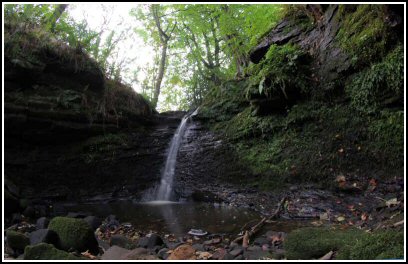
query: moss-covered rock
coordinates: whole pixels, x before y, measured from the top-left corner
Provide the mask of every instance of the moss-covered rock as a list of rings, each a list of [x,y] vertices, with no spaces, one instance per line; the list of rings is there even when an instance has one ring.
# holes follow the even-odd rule
[[[390,231],[381,231],[371,234],[358,229],[349,229],[345,230],[332,228],[333,229],[323,228],[301,228],[290,233],[284,243],[287,259],[318,259],[330,251],[336,251],[336,259],[371,260],[375,259],[402,258],[404,253],[404,236],[402,232]]]
[[[7,242],[8,246],[14,250],[24,250],[25,247],[30,244],[30,241],[28,237],[23,234],[22,233],[11,230],[7,230],[6,233]]]
[[[351,244],[347,244],[343,249],[337,256],[336,259],[345,259],[362,260],[375,259],[379,260],[390,259],[403,259],[404,255],[404,233],[395,231],[382,231],[377,233],[371,234],[367,234],[356,239],[355,243]]]
[[[98,243],[96,239],[93,231],[89,224],[82,219],[78,219],[65,217],[54,217],[50,222],[48,228],[53,231],[57,233],[60,239],[60,244],[62,249],[66,250],[73,249],[77,250],[81,252],[88,250],[94,254],[98,254],[99,250],[98,247]]]
[[[65,251],[56,249],[53,245],[45,243],[41,243],[33,246],[28,246],[25,248],[24,255],[24,260],[79,260],[84,259],[75,256]]]

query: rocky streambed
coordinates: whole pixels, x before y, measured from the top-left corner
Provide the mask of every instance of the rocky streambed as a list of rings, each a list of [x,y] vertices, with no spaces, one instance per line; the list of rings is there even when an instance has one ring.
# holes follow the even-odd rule
[[[312,186],[293,186],[287,191],[278,195],[266,192],[255,192],[231,188],[209,189],[193,196],[207,199],[207,202],[187,201],[181,203],[157,204],[148,204],[125,199],[82,203],[53,203],[40,205],[34,201],[20,214],[15,214],[7,222],[5,233],[5,259],[111,259],[142,259],[146,260],[185,259],[241,260],[258,259],[280,259],[293,258],[293,245],[289,242],[299,238],[295,235],[302,230],[316,228],[316,234],[323,229],[337,230],[343,233],[348,231],[368,233],[387,232],[399,232],[403,228],[404,206],[402,178],[376,184],[372,181],[363,189],[357,188],[358,184],[351,183],[341,184],[341,188],[333,192],[319,190]],[[271,214],[277,207],[277,202],[283,195],[287,198],[278,218],[266,221],[265,225],[249,239],[249,243],[233,242],[237,237],[257,224],[263,217]],[[192,235],[187,232],[198,227],[207,233],[203,235]],[[319,252],[313,258],[323,257],[324,253]],[[319,242],[323,252],[327,248]],[[330,258],[337,257],[332,251]]]

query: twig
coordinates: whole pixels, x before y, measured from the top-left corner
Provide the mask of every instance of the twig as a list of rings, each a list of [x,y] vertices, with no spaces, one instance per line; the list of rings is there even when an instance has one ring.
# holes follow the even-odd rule
[[[265,217],[264,216],[260,222],[259,222],[248,231],[246,231],[244,235],[240,236],[234,240],[233,241],[234,243],[238,243],[240,241],[244,239],[245,235],[249,234],[248,235],[248,239],[257,232],[258,232],[265,223],[267,221],[269,221],[273,219],[278,218],[283,208],[283,204],[284,204],[287,198],[285,196],[280,202],[278,205],[278,207],[272,215],[267,218]]]

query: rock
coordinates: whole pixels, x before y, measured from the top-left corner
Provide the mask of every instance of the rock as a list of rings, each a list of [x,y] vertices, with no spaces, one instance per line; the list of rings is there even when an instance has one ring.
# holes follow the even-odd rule
[[[244,260],[244,256],[243,255],[239,255],[235,257],[234,260]]]
[[[23,251],[26,246],[30,244],[30,241],[28,237],[22,233],[11,230],[7,230],[6,233],[6,237],[8,246],[12,249],[16,251]]]
[[[253,243],[256,245],[262,246],[262,245],[270,243],[269,242],[269,240],[267,238],[263,237],[259,237],[255,239]]]
[[[198,244],[194,244],[192,245],[195,250],[198,251],[205,251],[203,244],[197,243]]]
[[[116,245],[111,247],[102,255],[101,259],[104,260],[117,260],[124,259],[125,256],[129,253],[130,253],[130,250],[125,249],[117,246]]]
[[[168,260],[194,260],[196,259],[195,254],[195,250],[192,246],[187,244],[182,244],[184,245],[181,245],[174,250],[173,251],[167,259]]]
[[[41,243],[33,246],[27,246],[24,251],[24,260],[80,260],[85,258],[83,258],[77,257],[72,254],[55,248],[53,245],[45,243]]]
[[[148,237],[147,244],[147,248],[152,249],[156,246],[162,246],[164,245],[164,241],[162,239],[159,235],[153,233]]]
[[[211,258],[212,256],[213,255],[209,252],[205,252],[207,251],[202,252],[198,251],[199,252],[196,252],[197,259],[200,260],[207,260]]]
[[[270,254],[269,251],[264,251],[260,250],[262,251],[245,251],[243,255],[244,259],[253,260],[258,260],[268,256]]]
[[[170,254],[166,252],[170,251],[169,250],[168,248],[163,248],[159,250],[158,254],[157,254],[160,259],[166,260]]]
[[[135,248],[136,248],[136,243],[132,241],[132,240],[125,236],[120,234],[114,234],[116,235],[112,235],[110,239],[110,246],[114,246],[114,245],[127,249],[131,250]]]
[[[143,237],[139,239],[137,243],[137,247],[147,248],[148,246],[149,238],[147,237]]]
[[[272,258],[275,259],[283,259],[285,256],[285,250],[281,249],[275,249],[272,253]]]
[[[88,250],[91,254],[96,255],[99,253],[98,243],[96,239],[93,231],[89,224],[82,219],[78,219],[66,217],[56,217],[51,220],[49,225],[49,229],[55,231],[58,235],[60,239],[60,244],[62,249],[67,250],[71,248],[75,249],[81,252]]]
[[[171,250],[176,248],[181,245],[185,243],[181,242],[168,242],[166,243],[167,247],[167,248],[171,249]]]
[[[263,244],[262,246],[262,250],[264,251],[268,251],[270,248],[271,247],[267,244]]]
[[[124,255],[123,259],[126,260],[157,260],[158,258],[149,254],[149,251],[144,248],[137,248],[130,251],[130,252]]]
[[[258,246],[251,246],[247,248],[247,251],[261,251],[262,249],[262,247]]]
[[[83,219],[91,226],[94,231],[99,227],[102,223],[101,219],[95,216],[88,216]]]
[[[236,248],[229,252],[229,254],[235,258],[237,256],[243,253],[243,249],[241,248]]]
[[[48,227],[49,223],[49,219],[45,217],[39,217],[41,218],[37,219],[36,224],[36,228],[39,229],[44,229]]]
[[[201,190],[194,190],[194,191],[191,196],[194,201],[199,202],[219,203],[223,201],[218,195],[209,191]]]
[[[99,246],[100,247],[104,250],[102,251],[107,251],[110,247],[109,243],[105,241],[98,238],[97,237],[97,241]]]
[[[31,245],[35,245],[41,243],[45,243],[52,244],[57,248],[59,248],[59,238],[57,234],[54,231],[46,229],[40,229],[30,233],[29,237],[30,243]]]
[[[219,248],[212,254],[211,259],[217,260],[221,260],[224,259],[224,258],[227,253],[226,249],[222,248]]]

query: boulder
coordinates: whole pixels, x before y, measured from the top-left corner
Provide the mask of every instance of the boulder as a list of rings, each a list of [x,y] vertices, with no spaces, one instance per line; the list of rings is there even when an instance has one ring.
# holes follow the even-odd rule
[[[28,237],[22,233],[11,230],[7,230],[6,233],[6,237],[8,246],[12,249],[16,251],[23,251],[26,246],[30,244],[30,241]]]
[[[111,247],[102,255],[101,259],[104,260],[117,260],[124,259],[124,257],[131,251],[117,246],[116,245]]]
[[[126,260],[155,260],[159,259],[158,257],[151,255],[150,255],[148,250],[144,248],[138,248],[131,250],[129,253],[125,254],[123,259]]]
[[[169,250],[168,248],[161,248],[163,249],[159,250],[158,255],[159,258],[165,260],[167,259],[170,254],[166,252],[170,251]]]
[[[87,250],[94,255],[97,255],[99,252],[98,243],[96,239],[93,231],[89,224],[82,219],[71,218],[67,217],[56,217],[51,220],[49,225],[49,229],[55,231],[58,235],[60,239],[60,244],[62,249],[67,250],[72,248],[81,252],[83,252]]]
[[[114,245],[127,249],[131,250],[135,248],[136,248],[136,243],[129,238],[123,235],[119,234],[114,234],[116,235],[112,235],[110,239],[110,246],[114,246]]]
[[[53,244],[54,246],[58,248],[59,246],[59,238],[57,234],[53,231],[48,229],[40,229],[30,233],[29,238],[31,246],[32,245],[43,243]]]
[[[148,238],[147,236],[139,239],[137,246],[140,247],[144,248],[153,249],[158,246],[161,247],[165,245],[164,241],[162,239],[159,235],[152,233]]]
[[[48,228],[49,222],[50,222],[48,218],[44,217],[39,217],[41,218],[37,219],[36,224],[36,228],[39,229],[43,229]]]
[[[190,245],[186,244],[182,244],[184,245],[181,245],[174,250],[173,251],[167,259],[168,260],[195,260],[196,258],[195,254],[196,250]]]
[[[41,243],[33,246],[27,246],[24,251],[24,260],[79,260],[84,259],[71,254],[62,250],[56,249],[53,245],[45,243]]]

